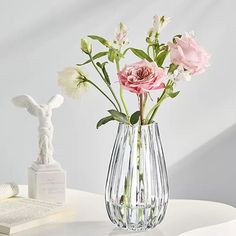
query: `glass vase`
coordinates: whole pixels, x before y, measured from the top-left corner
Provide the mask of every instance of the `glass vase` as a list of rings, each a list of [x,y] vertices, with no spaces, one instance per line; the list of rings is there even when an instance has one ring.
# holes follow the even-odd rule
[[[141,125],[132,126],[120,123],[118,129],[110,161],[106,184],[105,197],[107,213],[111,221],[119,227],[129,230],[136,231],[142,231],[153,228],[161,222],[164,218],[168,202],[169,193],[167,173],[165,161],[157,123],[153,123],[148,125]]]

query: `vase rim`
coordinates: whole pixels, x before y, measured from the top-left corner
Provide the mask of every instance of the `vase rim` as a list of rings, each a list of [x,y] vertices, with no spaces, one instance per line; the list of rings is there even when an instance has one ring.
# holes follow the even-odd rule
[[[153,121],[152,123],[148,124],[144,124],[142,125],[138,124],[138,123],[133,125],[124,123],[123,122],[119,122],[118,121],[119,125],[121,125],[134,128],[139,126],[144,127],[156,126],[154,125],[158,126],[158,122]]]

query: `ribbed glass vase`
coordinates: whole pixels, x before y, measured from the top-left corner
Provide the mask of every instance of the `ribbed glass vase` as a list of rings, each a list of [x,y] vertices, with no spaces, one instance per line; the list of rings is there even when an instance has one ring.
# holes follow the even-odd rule
[[[140,125],[132,126],[120,123],[119,126],[111,157],[107,178],[105,195],[106,207],[108,215],[111,221],[119,227],[134,231],[142,231],[153,228],[163,220],[166,210],[169,196],[168,181],[165,161],[157,123],[153,123],[148,125],[138,126]]]

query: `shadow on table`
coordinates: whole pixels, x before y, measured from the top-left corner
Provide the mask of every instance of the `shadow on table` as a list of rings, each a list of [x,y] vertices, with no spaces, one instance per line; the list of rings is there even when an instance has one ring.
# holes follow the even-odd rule
[[[236,125],[234,125],[184,158],[169,169],[169,178],[170,182],[171,198],[199,199],[204,200],[208,200],[226,203],[231,205],[236,206],[236,188],[233,180],[236,178]]]
[[[204,227],[204,225],[197,224],[193,226],[193,225],[180,229],[176,223],[181,223],[182,219],[180,219],[179,222],[168,222],[169,227],[165,227],[165,232],[163,233],[158,227],[158,225],[155,229],[144,232],[137,232],[139,233],[127,231],[116,228],[109,222],[75,222],[56,224],[51,224],[38,227],[24,231],[14,234],[14,236],[72,236],[132,236],[136,235],[141,236],[177,236],[181,235],[200,227]],[[173,230],[173,225],[177,229]]]
[[[54,224],[46,225],[42,226],[18,233],[14,234],[14,236],[55,236],[53,235],[60,236],[111,236],[116,235],[114,236],[123,235],[128,236],[132,235],[132,236],[136,233],[123,230],[116,228],[109,222],[69,222],[71,223]],[[164,236],[158,229],[154,231],[141,232],[137,235],[142,236],[151,236],[155,234],[155,236]]]

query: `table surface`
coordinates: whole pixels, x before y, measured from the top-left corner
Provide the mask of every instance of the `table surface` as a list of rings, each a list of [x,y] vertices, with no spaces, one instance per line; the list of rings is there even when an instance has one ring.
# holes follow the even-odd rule
[[[64,221],[46,225],[24,231],[14,234],[14,236],[80,236],[110,236],[115,235],[117,236],[122,235],[133,236],[134,233],[116,228],[109,220],[106,213],[104,202],[104,197],[101,195],[90,193],[72,189],[67,189],[67,205],[75,210],[75,214]],[[138,233],[135,235],[142,236],[176,236],[191,230],[207,226],[219,224],[236,219],[236,208],[220,203],[206,201],[192,200],[170,200],[169,203],[166,216],[162,223],[154,229]],[[20,196],[27,196],[27,186],[20,186]]]

